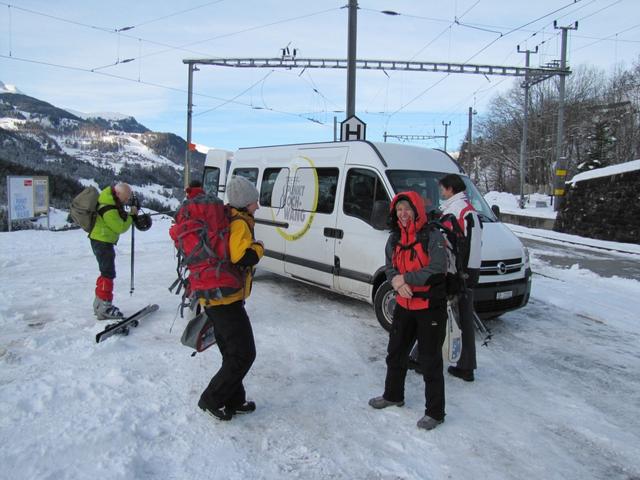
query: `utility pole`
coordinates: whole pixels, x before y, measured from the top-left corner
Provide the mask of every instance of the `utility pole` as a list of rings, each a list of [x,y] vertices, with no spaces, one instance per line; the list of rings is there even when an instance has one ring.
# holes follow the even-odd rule
[[[565,89],[566,74],[560,74],[559,87],[559,99],[557,129],[556,154],[555,168],[554,191],[555,200],[554,205],[554,210],[559,211],[563,204],[565,192],[565,180],[567,172],[567,158],[562,156],[564,111]],[[575,22],[573,26],[557,27],[557,21],[554,21],[554,29],[562,29],[561,54],[560,69],[564,71],[566,69],[567,43],[568,30],[577,30],[579,22]]]
[[[527,139],[528,117],[529,95],[529,77],[528,72],[525,75],[523,86],[525,91],[524,100],[523,125],[520,153],[520,196],[519,205],[521,209],[524,209],[525,203],[524,195],[525,175],[525,171],[527,163]],[[530,53],[538,53],[538,46],[536,46],[534,51],[528,50],[521,50],[518,44],[517,49],[518,53],[525,53],[526,56],[525,65],[528,69],[530,65]]]
[[[348,9],[349,9],[348,18],[348,47],[347,70],[347,94],[346,119],[355,116],[355,103],[356,81],[356,63],[357,25],[357,11],[358,7],[357,0],[349,0]]]
[[[190,180],[190,160],[192,140],[192,123],[193,105],[192,101],[193,95],[193,73],[197,68],[195,64],[189,62],[188,67],[188,92],[187,115],[187,147],[185,153],[184,178],[184,186],[185,190],[189,186]]]
[[[473,161],[472,150],[472,124],[473,124],[472,120],[473,116],[478,112],[473,111],[473,107],[469,107],[468,114],[468,129],[467,146],[467,150],[470,162],[473,162],[474,170],[474,183],[477,183],[478,179],[478,167],[477,162]]]
[[[447,139],[448,137],[447,132],[448,126],[452,125],[451,124],[451,121],[444,123],[446,122],[442,121],[442,125],[443,125],[445,129],[444,138],[444,148],[445,154],[447,151]]]

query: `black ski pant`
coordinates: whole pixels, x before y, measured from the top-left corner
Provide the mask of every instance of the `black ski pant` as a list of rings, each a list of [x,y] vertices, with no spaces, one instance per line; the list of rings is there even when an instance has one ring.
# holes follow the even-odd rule
[[[409,310],[397,305],[394,311],[386,358],[387,370],[383,397],[387,400],[396,402],[404,401],[405,378],[407,373],[409,353],[413,344],[417,339],[419,351],[419,363],[422,370],[425,384],[425,414],[437,420],[443,419],[445,415],[445,387],[444,382],[442,348],[446,331],[446,309],[445,305],[419,310]]]
[[[225,407],[232,408],[240,406],[246,401],[246,397],[243,380],[255,360],[256,354],[255,344],[251,325],[242,300],[228,305],[213,306],[205,308],[207,314],[214,324],[215,338],[222,357],[222,365],[200,397],[208,407],[214,409]]]
[[[114,280],[116,276],[115,261],[115,248],[114,244],[109,243],[96,240],[90,239],[91,246],[94,254],[97,260],[101,276]]]
[[[477,369],[476,358],[475,331],[474,324],[473,290],[467,287],[460,296],[459,301],[460,326],[462,335],[462,347],[461,354],[456,366],[461,369],[466,370],[473,370]]]

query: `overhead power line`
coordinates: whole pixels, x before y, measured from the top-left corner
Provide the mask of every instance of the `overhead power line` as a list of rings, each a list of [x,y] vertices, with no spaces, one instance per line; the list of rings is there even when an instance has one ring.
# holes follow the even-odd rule
[[[197,113],[195,116],[203,115],[210,112],[215,110],[227,104],[231,103],[235,100],[243,95],[249,91],[254,87],[267,79],[273,72],[272,70],[265,75],[259,80],[255,82],[247,88],[230,99],[224,101],[218,105],[214,107]]]
[[[401,16],[409,18],[413,18],[425,20],[442,23],[451,23],[451,19],[447,19],[432,17],[428,17],[408,14],[400,13],[395,11],[389,10],[377,10],[368,8],[360,7],[357,8],[361,11],[365,11],[377,13],[380,13],[391,16]]]
[[[465,61],[465,63],[470,61],[488,48],[502,38],[522,29],[545,18],[553,15],[583,0],[574,0],[574,1],[548,13],[511,30],[501,35],[497,38],[490,42],[479,50]]]
[[[375,70],[396,70],[446,73],[447,75],[441,78],[397,110],[388,116],[387,125],[390,118],[430,90],[444,81],[452,73],[482,74],[486,75],[521,76],[529,75],[533,77],[542,78],[558,74],[565,75],[570,72],[556,68],[544,67],[532,68],[501,66],[461,64],[446,63],[382,60],[362,60],[355,60],[356,68]],[[190,76],[194,65],[209,65],[242,68],[301,68],[346,69],[349,61],[342,59],[319,59],[283,57],[281,58],[254,58],[202,59],[184,59],[183,63],[189,65]]]
[[[225,0],[216,0],[204,4],[185,9],[169,14],[159,17],[138,23],[134,25],[120,28],[115,31],[125,31],[133,29],[145,25],[169,18],[170,18],[189,12],[209,6],[215,4],[220,3]]]
[[[603,38],[595,41],[586,45],[576,48],[573,49],[574,52],[577,51],[584,49],[601,42],[607,40],[612,39],[612,37],[614,37],[618,35],[640,27],[640,24],[637,24],[620,31]]]
[[[578,21],[582,21],[585,19],[595,15],[601,12],[602,11],[607,9],[617,4],[621,3],[622,0],[617,0],[612,3],[601,8],[596,11],[589,14],[579,19],[578,20]]]
[[[219,35],[205,39],[187,43],[164,50],[149,53],[141,56],[140,58],[144,58],[161,54],[174,49],[182,50],[187,47],[237,35],[260,29],[310,17],[334,11],[340,10],[341,7],[336,7],[306,14],[279,20],[260,25],[255,26],[240,30]]]
[[[204,39],[180,45],[173,45],[143,38],[125,33],[123,31],[131,29],[126,27],[120,29],[93,25],[22,7],[0,1],[0,5],[4,5],[27,13],[78,26],[99,31],[110,34],[116,34],[123,37],[144,42],[164,48],[164,49],[138,56],[132,59],[137,60],[158,55],[174,50],[183,51],[188,53],[206,56],[211,55],[208,53],[185,48],[191,46],[208,42],[256,30],[322,14],[332,11],[336,11],[341,9],[341,7],[335,7],[293,17],[282,19],[232,32],[227,33]],[[115,65],[123,62],[116,62],[112,65]]]
[[[94,74],[116,79],[135,83],[180,93],[188,93],[185,89],[164,85],[157,83],[136,79],[101,71],[92,71],[91,69],[47,62],[0,54],[0,58],[16,61],[46,66],[68,70]],[[231,100],[211,95],[194,92],[196,96],[234,104],[252,109],[256,109],[253,105],[235,100]],[[315,123],[319,123],[300,114],[280,110],[268,107],[263,107],[258,109],[303,119]]]
[[[442,31],[432,40],[413,56],[412,60],[425,49],[439,38],[455,24],[464,27],[479,29],[498,34],[499,36],[484,46],[462,63],[466,64],[483,52],[499,40],[515,32],[523,30],[524,28],[574,5],[583,0],[573,0],[573,1],[548,13],[515,28],[511,28],[505,33],[498,31],[480,27],[501,28],[506,28],[489,25],[465,23],[459,22],[459,19],[452,21],[445,19],[402,14],[394,11],[379,11],[371,9],[361,9],[396,16],[402,15],[408,17],[417,18],[432,21],[449,23],[449,26]],[[425,89],[419,94],[404,104],[398,109],[389,115],[390,117],[398,113],[417,100],[441,83],[449,76],[447,75]],[[462,14],[460,18],[468,13],[470,9],[475,7],[478,3],[478,1]]]

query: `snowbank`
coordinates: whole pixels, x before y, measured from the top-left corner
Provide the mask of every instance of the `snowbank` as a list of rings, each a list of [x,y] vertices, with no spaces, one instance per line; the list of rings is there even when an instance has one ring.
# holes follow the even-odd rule
[[[601,168],[594,169],[590,171],[581,173],[574,176],[571,180],[566,183],[573,185],[578,182],[596,178],[600,178],[637,170],[640,170],[640,159],[624,163]]]

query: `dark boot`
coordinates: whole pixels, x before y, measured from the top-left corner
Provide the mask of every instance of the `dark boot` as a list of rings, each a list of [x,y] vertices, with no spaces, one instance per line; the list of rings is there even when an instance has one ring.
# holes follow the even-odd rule
[[[204,402],[202,398],[198,401],[198,407],[207,413],[222,421],[230,421],[233,415],[231,411],[229,411],[225,408],[221,408],[215,409],[210,407]]]
[[[237,414],[242,414],[251,413],[256,410],[256,406],[255,402],[251,401],[245,401],[242,405],[235,407],[228,407],[224,409],[228,411],[234,415]]]
[[[474,382],[474,374],[473,370],[467,370],[463,369],[453,366],[448,366],[448,372],[449,374],[456,377],[468,382]]]

